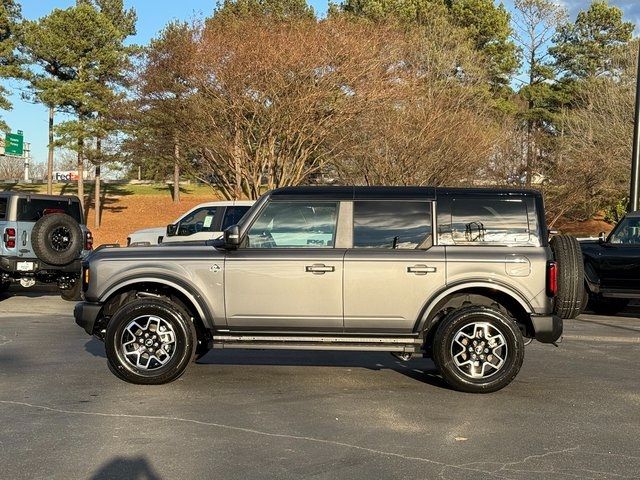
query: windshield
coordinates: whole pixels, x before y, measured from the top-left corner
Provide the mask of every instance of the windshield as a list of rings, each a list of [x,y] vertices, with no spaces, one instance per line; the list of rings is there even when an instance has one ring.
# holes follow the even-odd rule
[[[609,243],[616,244],[640,244],[640,217],[625,217],[618,225],[612,233],[609,239]]]

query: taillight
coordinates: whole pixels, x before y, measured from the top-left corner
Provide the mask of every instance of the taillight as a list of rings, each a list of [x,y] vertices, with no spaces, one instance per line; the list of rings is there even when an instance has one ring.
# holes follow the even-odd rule
[[[16,229],[14,228],[6,228],[4,234],[3,238],[4,242],[6,248],[15,248],[16,246]]]
[[[556,261],[549,261],[547,264],[547,295],[551,297],[556,297],[558,290],[558,280],[557,282],[558,274],[558,267]]]
[[[85,237],[85,250],[92,250],[93,248],[93,237],[91,232],[89,231],[87,231]]]

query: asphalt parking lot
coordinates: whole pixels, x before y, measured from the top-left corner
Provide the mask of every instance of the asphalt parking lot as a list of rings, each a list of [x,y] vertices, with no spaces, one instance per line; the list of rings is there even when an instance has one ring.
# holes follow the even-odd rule
[[[318,478],[337,479],[430,478],[451,479],[605,479],[640,478],[640,368],[640,308],[633,308],[619,317],[584,316],[565,325],[566,338],[559,348],[534,343],[527,347],[524,368],[508,388],[491,395],[468,395],[449,390],[438,379],[429,360],[419,358],[403,364],[388,354],[315,352],[239,351],[211,352],[176,382],[165,386],[143,387],[126,384],[108,372],[102,344],[86,335],[72,320],[72,305],[44,291],[0,296],[0,477],[10,479],[175,479]]]

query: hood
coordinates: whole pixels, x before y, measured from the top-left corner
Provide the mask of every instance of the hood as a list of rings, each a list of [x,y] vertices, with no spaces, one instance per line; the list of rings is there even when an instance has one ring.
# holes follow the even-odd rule
[[[152,227],[154,228],[141,229],[133,232],[128,236],[147,234],[161,235],[166,233],[166,227]]]

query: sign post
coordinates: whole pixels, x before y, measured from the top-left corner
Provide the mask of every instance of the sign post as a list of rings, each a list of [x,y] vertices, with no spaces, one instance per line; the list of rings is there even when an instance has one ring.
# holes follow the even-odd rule
[[[640,49],[639,47],[636,93],[634,127],[632,156],[629,207],[628,209],[630,212],[639,210],[640,184]]]

